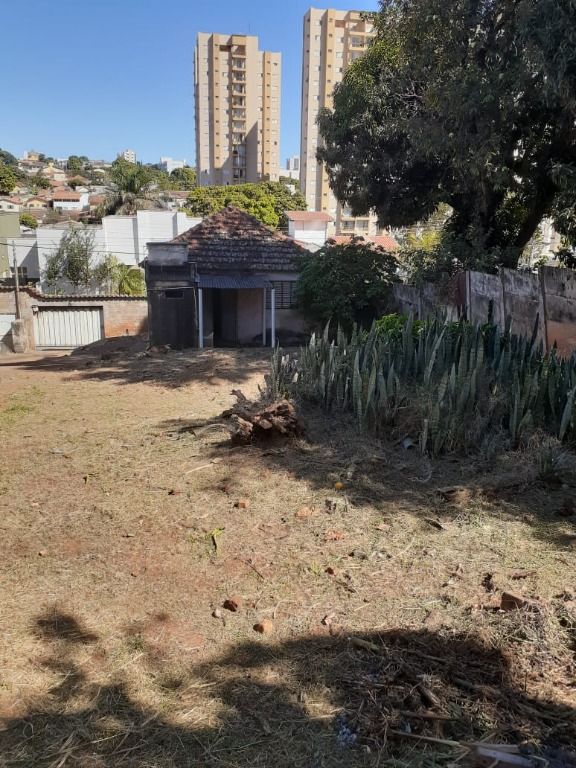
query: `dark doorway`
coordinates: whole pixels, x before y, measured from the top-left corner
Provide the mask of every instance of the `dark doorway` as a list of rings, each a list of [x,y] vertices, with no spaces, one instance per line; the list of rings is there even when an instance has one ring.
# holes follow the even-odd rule
[[[214,334],[214,345],[219,347],[234,346],[238,345],[238,327],[237,323],[238,305],[238,291],[233,289],[219,289],[213,291],[213,312]]]

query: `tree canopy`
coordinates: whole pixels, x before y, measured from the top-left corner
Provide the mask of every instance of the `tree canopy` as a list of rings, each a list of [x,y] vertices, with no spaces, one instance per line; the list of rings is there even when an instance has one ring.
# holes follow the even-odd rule
[[[31,214],[27,212],[21,212],[19,216],[19,222],[21,225],[31,229],[36,229],[38,226],[38,222],[35,217]]]
[[[441,202],[454,209],[445,229],[445,242],[460,263],[473,263],[479,251],[495,265],[516,266],[521,253],[544,217],[551,216],[557,229],[576,243],[576,3],[566,0],[381,0],[381,11],[375,15],[376,39],[365,55],[352,64],[334,95],[334,109],[322,111],[318,121],[324,145],[318,155],[326,164],[331,184],[339,200],[350,205],[354,214],[365,214],[373,207],[384,225],[403,226],[428,218]]]
[[[10,194],[16,185],[18,180],[17,176],[12,167],[0,161],[0,194],[5,195]]]
[[[84,167],[84,162],[82,158],[76,155],[72,155],[68,157],[67,164],[67,170],[72,171],[78,173],[82,171]]]
[[[89,286],[93,276],[93,262],[95,249],[94,238],[94,232],[86,228],[77,228],[72,226],[63,236],[56,250],[48,256],[44,270],[44,278],[49,285],[55,285],[61,281],[69,282],[76,288]]]
[[[348,244],[337,244],[329,242],[318,251],[302,258],[296,292],[298,304],[307,318],[316,324],[323,325],[331,321],[349,331],[355,323],[366,327],[382,313],[389,298],[391,285],[398,279],[396,275],[398,265],[394,256],[380,248],[367,243],[360,238],[353,238]]]
[[[196,169],[186,166],[183,168],[177,168],[172,171],[169,178],[177,185],[176,188],[183,190],[192,190],[197,186]]]
[[[219,211],[228,205],[233,205],[256,217],[263,223],[273,228],[286,228],[287,224],[285,213],[289,210],[306,210],[306,201],[299,192],[293,194],[290,189],[283,184],[276,182],[262,182],[223,186],[216,186],[196,187],[189,194],[186,206],[187,211],[192,215],[206,216]]]
[[[116,214],[130,215],[141,209],[151,209],[164,207],[152,190],[154,183],[154,173],[149,167],[131,163],[122,158],[117,158],[112,164],[109,174],[111,185],[111,190],[103,207],[102,213],[111,215]]]
[[[93,276],[95,280],[111,294],[115,295],[134,296],[146,295],[146,289],[144,273],[142,269],[134,265],[127,265],[120,262],[117,257],[112,254],[108,254],[93,268]]]
[[[17,165],[18,161],[14,155],[8,151],[0,148],[0,162],[8,165],[13,166]]]

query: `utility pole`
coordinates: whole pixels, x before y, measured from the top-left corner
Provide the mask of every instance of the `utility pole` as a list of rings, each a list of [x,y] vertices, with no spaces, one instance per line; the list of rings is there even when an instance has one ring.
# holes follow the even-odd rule
[[[14,274],[15,306],[15,313],[17,321],[21,318],[20,308],[19,285],[19,280],[18,267],[16,253],[16,247],[14,241],[12,241],[13,264]]]

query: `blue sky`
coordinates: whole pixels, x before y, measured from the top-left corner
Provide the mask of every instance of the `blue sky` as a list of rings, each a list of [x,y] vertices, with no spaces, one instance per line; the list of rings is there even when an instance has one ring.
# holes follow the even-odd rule
[[[5,64],[0,111],[0,146],[18,155],[31,148],[59,157],[82,153],[93,158],[113,159],[119,150],[132,147],[143,162],[157,162],[161,155],[194,160],[193,93],[193,50],[197,31],[259,35],[261,49],[281,51],[283,65],[281,159],[299,152],[299,133],[302,41],[302,18],[311,3],[300,0],[101,0],[90,2],[66,0],[29,0],[25,3],[2,3],[2,57]],[[315,7],[349,8],[353,4],[335,0],[325,5],[316,2]],[[360,5],[362,10],[376,10],[378,0],[368,0]]]

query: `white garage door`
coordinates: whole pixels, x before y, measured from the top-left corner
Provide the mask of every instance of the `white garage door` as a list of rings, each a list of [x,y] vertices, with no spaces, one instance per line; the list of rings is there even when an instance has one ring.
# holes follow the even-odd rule
[[[0,314],[0,352],[8,350],[12,351],[11,323],[16,319],[14,314]]]
[[[98,307],[48,308],[39,307],[34,317],[36,347],[41,348],[72,348],[86,345],[104,338],[102,309]]]

